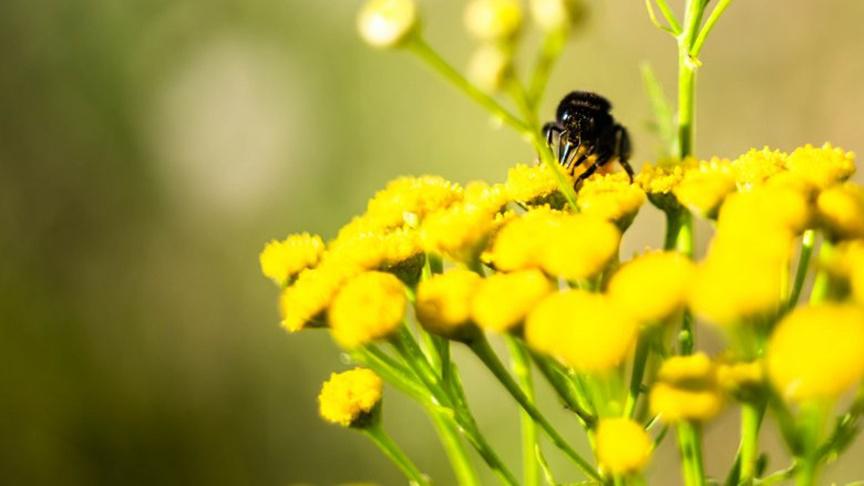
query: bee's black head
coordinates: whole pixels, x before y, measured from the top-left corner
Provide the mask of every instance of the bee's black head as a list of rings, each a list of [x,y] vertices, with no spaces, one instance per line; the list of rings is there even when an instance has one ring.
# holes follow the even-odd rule
[[[596,116],[602,113],[608,113],[611,109],[611,104],[606,98],[594,93],[582,91],[573,91],[564,97],[559,104],[556,115],[557,120],[562,124],[566,124],[568,120],[574,118],[577,113],[584,113],[589,116]]]

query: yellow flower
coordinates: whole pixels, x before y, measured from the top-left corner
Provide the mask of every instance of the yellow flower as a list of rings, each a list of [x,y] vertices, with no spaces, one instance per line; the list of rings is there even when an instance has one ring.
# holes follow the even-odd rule
[[[405,313],[406,303],[405,287],[394,275],[380,272],[364,272],[349,280],[335,297],[330,307],[328,316],[332,335],[339,345],[347,349],[352,349],[377,339],[389,337],[401,324]]]
[[[745,189],[757,185],[761,185],[774,176],[784,171],[787,154],[777,150],[772,150],[765,146],[762,150],[751,149],[746,153],[742,155],[732,162],[732,166],[737,181],[740,186]]]
[[[691,163],[686,162],[667,167],[648,163],[644,164],[640,172],[635,176],[634,181],[641,186],[644,191],[650,195],[659,195],[671,193],[684,178],[685,170]]]
[[[640,472],[649,463],[653,449],[653,441],[640,424],[628,418],[604,418],[599,421],[596,438],[597,456],[602,470],[614,476],[623,476]]]
[[[436,275],[420,283],[417,291],[416,310],[417,319],[428,332],[450,338],[457,339],[464,336],[471,326],[471,308],[472,300],[483,279],[474,272],[459,268],[454,268],[442,274]]]
[[[762,384],[764,377],[763,363],[759,361],[728,364],[722,364],[717,367],[717,380],[720,387],[729,393],[740,395],[742,391],[755,388]]]
[[[666,423],[675,423],[686,420],[693,421],[706,421],[717,415],[722,407],[723,399],[717,384],[716,368],[706,354],[700,352],[690,356],[675,356],[664,361],[658,373],[658,378],[650,393],[649,400],[652,413],[659,415],[661,420]]]
[[[519,164],[509,169],[505,186],[509,197],[513,200],[528,204],[548,201],[560,196],[558,192],[558,183],[554,173],[546,164],[531,166]],[[561,174],[567,181],[568,176],[561,170]]]
[[[581,214],[561,216],[558,224],[553,226],[551,231],[547,234],[539,258],[541,268],[549,274],[572,281],[590,278],[602,272],[617,254],[621,235],[619,230],[613,224],[598,218]]]
[[[421,236],[424,249],[429,252],[445,255],[457,261],[466,262],[472,262],[478,257],[494,227],[494,213],[477,207],[463,204],[456,204],[447,208],[429,215],[421,226]]]
[[[683,178],[673,190],[676,197],[682,204],[705,216],[710,217],[714,215],[725,197],[736,190],[735,180],[728,160],[715,158],[707,162],[701,162],[697,165],[686,170]]]
[[[626,173],[617,172],[604,175],[595,175],[585,181],[577,196],[577,205],[582,213],[617,223],[622,228],[627,228],[645,200],[645,192],[636,184],[631,184]]]
[[[462,199],[462,188],[438,176],[422,176],[420,177],[400,177],[390,182],[369,201],[367,207],[367,217],[376,221],[379,227],[396,227],[422,220],[427,214],[449,206]]]
[[[817,199],[817,204],[820,220],[830,235],[836,239],[847,239],[864,238],[864,188],[856,184],[848,183],[829,188],[822,192]]]
[[[539,266],[539,254],[547,243],[549,234],[562,216],[560,212],[541,207],[530,211],[521,216],[515,217],[506,222],[497,234],[492,245],[491,258],[496,268],[505,271],[510,271],[530,268]]]
[[[490,185],[482,181],[472,181],[465,186],[463,197],[463,202],[466,207],[474,207],[494,213],[502,211],[509,201],[509,197],[505,184],[496,184]]]
[[[826,304],[797,308],[780,322],[770,338],[766,354],[767,373],[772,383],[787,400],[798,402],[822,398],[835,398],[853,386],[861,382],[864,372],[864,309],[848,304]]]
[[[582,0],[531,0],[529,5],[532,17],[537,25],[542,29],[546,31],[558,31],[567,29],[583,20],[587,15],[587,8],[585,4]]]
[[[415,258],[423,252],[418,231],[410,228],[397,228],[397,229],[378,232],[346,233],[332,242],[324,259],[329,263],[347,268],[355,268],[359,270],[391,269]]]
[[[528,316],[525,326],[526,343],[537,351],[548,354],[569,367],[581,372],[601,372],[610,370],[621,364],[628,358],[638,334],[638,325],[609,302],[608,298],[603,295],[577,290],[571,290],[553,294],[542,301]]]
[[[538,270],[527,270],[511,273],[497,273],[483,280],[473,299],[472,312],[473,321],[481,327],[498,332],[505,332],[522,323],[527,315],[542,299],[555,290],[554,286],[546,276]]]
[[[608,292],[615,304],[644,324],[658,323],[679,311],[685,304],[687,292],[691,284],[696,266],[686,257],[676,252],[650,252],[636,258],[622,266],[613,276],[608,287]]]
[[[419,23],[416,5],[413,0],[370,0],[361,10],[358,16],[357,25],[362,38],[372,46],[382,48],[396,47],[404,43],[416,29]]]
[[[381,402],[383,391],[383,383],[380,377],[370,370],[362,368],[356,368],[342,373],[332,373],[330,379],[324,383],[318,398],[320,415],[326,421],[346,427],[353,426],[363,426],[365,419],[371,418],[372,410]]]
[[[794,151],[788,158],[786,164],[789,170],[800,175],[816,187],[823,189],[848,178],[855,171],[855,155],[851,152],[846,152],[842,149],[833,147],[830,143],[826,143],[820,148],[816,148],[809,144]]]
[[[521,6],[517,0],[473,0],[466,5],[465,16],[465,24],[471,34],[483,41],[499,41],[508,39],[515,35],[521,27],[523,15]]]
[[[288,236],[284,241],[273,240],[268,243],[259,255],[260,266],[263,274],[274,281],[278,286],[283,286],[303,270],[315,266],[319,261],[324,251],[324,244],[320,236],[303,233]]]
[[[804,230],[809,224],[812,218],[810,206],[805,194],[798,190],[788,187],[770,185],[743,192],[737,193],[729,196],[722,206],[718,220],[718,232],[724,231],[728,233],[740,228],[758,234],[771,229],[775,229],[797,234]]]
[[[469,78],[482,89],[491,92],[496,92],[504,88],[513,75],[513,62],[512,51],[497,45],[493,44],[480,46],[472,55],[468,69]]]
[[[351,276],[351,271],[346,269],[327,264],[323,264],[316,268],[303,271],[298,277],[296,282],[282,291],[279,302],[280,312],[282,318],[281,325],[290,332],[300,331],[310,323],[318,320],[330,304],[333,298],[345,280]]]

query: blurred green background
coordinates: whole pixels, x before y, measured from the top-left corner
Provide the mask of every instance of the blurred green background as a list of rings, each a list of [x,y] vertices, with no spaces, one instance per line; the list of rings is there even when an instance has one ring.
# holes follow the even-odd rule
[[[335,484],[354,480],[401,485],[400,475],[361,436],[318,421],[315,398],[321,381],[345,364],[324,332],[287,335],[278,326],[275,288],[258,273],[257,253],[268,239],[307,229],[330,237],[387,180],[399,174],[437,173],[461,182],[480,177],[500,182],[511,164],[531,161],[531,149],[509,131],[492,127],[485,114],[402,52],[375,52],[358,41],[353,24],[359,1],[241,0],[5,0],[0,3],[0,439],[0,483],[20,485],[171,484]],[[698,92],[697,153],[731,156],[765,144],[789,150],[800,144],[830,142],[862,151],[864,55],[864,2],[847,0],[735,2],[705,48]],[[655,156],[656,141],[646,127],[650,109],[640,83],[639,62],[651,61],[669,94],[674,92],[675,47],[670,39],[651,26],[639,1],[592,2],[591,22],[574,38],[553,77],[544,112],[550,116],[556,99],[573,88],[597,90],[614,101],[616,116],[632,130],[636,165]],[[470,397],[493,441],[512,445],[503,454],[516,465],[517,412],[472,360],[460,354]],[[423,415],[390,392],[384,421],[423,469],[451,484],[446,462]],[[428,38],[460,67],[466,63],[474,44],[462,33],[461,1],[422,1]],[[733,411],[708,428],[709,471],[719,474],[734,452],[738,431]],[[660,242],[660,217],[648,207],[625,242],[630,250]],[[677,484],[676,455],[668,440],[651,467],[656,484]],[[864,477],[860,444],[827,474],[841,482]],[[775,452],[783,450],[770,428],[763,440]],[[579,478],[573,468],[563,467],[562,480]],[[572,423],[564,429],[579,438]]]

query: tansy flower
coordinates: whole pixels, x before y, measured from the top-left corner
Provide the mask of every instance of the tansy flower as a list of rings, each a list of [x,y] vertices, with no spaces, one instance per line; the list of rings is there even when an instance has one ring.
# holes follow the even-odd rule
[[[638,333],[638,324],[621,312],[604,295],[591,293],[580,290],[571,290],[551,295],[542,301],[528,316],[525,326],[525,337],[527,344],[537,351],[550,355],[565,365],[580,372],[602,372],[610,370],[623,363],[630,354]]]
[[[492,261],[498,270],[508,271],[531,268],[539,266],[539,254],[547,244],[548,235],[564,214],[558,211],[551,210],[546,207],[541,207],[532,210],[520,216],[514,217],[505,223],[495,237],[492,246],[490,253]]]
[[[284,241],[273,240],[268,243],[259,255],[260,266],[263,274],[274,281],[278,286],[283,286],[303,270],[315,266],[319,261],[324,251],[324,243],[320,236],[303,233],[288,236]]]
[[[596,433],[596,445],[598,461],[602,470],[613,476],[624,476],[637,473],[643,470],[650,460],[653,449],[653,442],[650,437],[640,424],[628,418],[604,418],[599,421]]]
[[[461,268],[454,268],[442,274],[435,275],[420,283],[417,292],[417,297],[415,306],[417,318],[424,328],[431,333],[454,339],[466,337],[471,328],[471,310],[472,300],[483,279],[475,273]]]
[[[686,256],[673,252],[651,252],[637,257],[625,264],[613,275],[608,287],[608,292],[615,305],[645,324],[659,323],[679,311],[684,306],[688,290],[695,272],[695,266]]]
[[[480,40],[487,41],[501,41],[506,40],[514,36],[520,28],[523,20],[522,8],[517,0],[472,0],[466,6],[464,19],[468,31]]]
[[[474,322],[483,328],[499,332],[505,332],[523,322],[529,311],[535,307],[542,299],[555,290],[555,286],[540,270],[526,270],[509,273],[497,273],[483,280],[474,296],[471,314]]]
[[[545,164],[530,166],[519,164],[509,169],[505,186],[508,194],[512,200],[532,205],[547,202],[557,207],[563,204],[563,198],[558,191],[558,182],[552,170]],[[562,176],[568,177],[561,170]]]
[[[812,218],[810,205],[805,195],[800,191],[791,188],[770,185],[756,188],[750,191],[737,193],[729,196],[724,203],[718,221],[718,231],[733,232],[736,228],[757,229],[757,234],[772,229],[785,231],[795,234],[802,232],[809,224]]]
[[[736,190],[735,180],[728,160],[715,158],[707,162],[700,162],[695,166],[686,170],[682,179],[672,191],[680,203],[707,217],[713,217],[725,197]]]
[[[864,238],[864,188],[856,184],[848,183],[829,188],[822,192],[817,199],[817,206],[820,220],[823,226],[834,239],[847,239]]]
[[[634,182],[640,185],[650,201],[657,207],[665,211],[680,210],[680,203],[672,192],[683,179],[686,167],[695,165],[695,162],[689,161],[667,167],[648,163],[644,164],[641,170],[634,178]]]
[[[332,335],[339,345],[347,349],[352,349],[377,339],[385,338],[392,334],[401,324],[405,313],[406,298],[404,285],[393,275],[381,272],[364,272],[348,281],[335,297],[329,310],[328,316]]]
[[[332,373],[330,379],[324,383],[318,398],[320,415],[326,421],[346,427],[361,427],[372,418],[373,410],[381,402],[383,391],[383,383],[380,377],[370,370],[362,368],[356,368],[342,373]]]
[[[603,271],[617,254],[621,235],[619,231],[613,224],[598,218],[581,214],[561,216],[559,223],[553,226],[547,235],[539,257],[540,266],[547,274],[573,281],[591,278]]]
[[[705,353],[697,353],[693,355],[672,357],[663,362],[659,371],[657,382],[651,389],[649,400],[652,413],[659,415],[661,420],[666,423],[675,423],[686,420],[695,421],[707,421],[718,414],[722,406],[722,396],[718,388],[715,367]]]
[[[855,171],[855,155],[851,152],[846,152],[840,148],[836,148],[827,142],[820,148],[816,148],[809,144],[792,152],[787,160],[786,165],[789,170],[800,175],[816,187],[823,189],[848,178]]]
[[[627,228],[645,200],[645,192],[636,184],[630,184],[628,174],[621,172],[617,172],[604,175],[595,175],[584,182],[577,195],[577,205],[582,213],[610,221],[616,223],[622,230]]]
[[[361,10],[358,16],[357,23],[358,29],[364,41],[375,47],[384,48],[396,47],[404,43],[416,29],[419,23],[416,5],[414,0],[370,0]]]
[[[727,364],[720,364],[717,368],[717,381],[720,387],[728,393],[734,396],[745,397],[751,392],[761,386],[764,380],[764,370],[762,361],[754,361],[752,362],[747,362]]]
[[[772,334],[767,347],[766,362],[768,375],[775,388],[789,401],[798,402],[823,398],[835,398],[853,386],[861,382],[864,372],[864,309],[848,304],[824,304],[826,305],[798,307],[783,319]]]
[[[536,24],[542,29],[546,31],[559,31],[567,29],[583,20],[587,15],[587,9],[583,0],[530,0],[529,6],[532,17]]]
[[[391,269],[399,266],[410,260],[415,260],[423,251],[418,231],[411,228],[398,228],[396,229],[377,232],[347,233],[338,238],[331,243],[325,258],[329,263],[347,268],[353,267],[359,270]]]
[[[367,217],[379,221],[379,224],[389,227],[396,227],[422,220],[427,214],[449,206],[462,199],[462,191],[461,187],[437,176],[423,176],[419,177],[400,177],[388,183],[385,188],[374,195],[367,204]]]
[[[490,185],[482,181],[473,181],[466,184],[463,193],[463,204],[467,207],[473,207],[495,213],[501,212],[505,207],[509,201],[509,197],[505,184],[494,184]]]
[[[739,186],[743,189],[748,189],[756,185],[761,185],[774,176],[785,171],[786,154],[778,150],[772,150],[765,146],[762,150],[752,149],[742,155],[732,162],[732,166],[734,174]]]
[[[310,323],[318,320],[331,303],[334,296],[346,279],[352,276],[352,270],[328,264],[323,264],[316,268],[303,271],[298,277],[296,282],[282,291],[279,302],[280,313],[282,318],[281,325],[290,332],[296,332],[304,328]]]
[[[463,204],[456,204],[427,216],[421,227],[421,237],[425,251],[447,256],[457,261],[466,262],[471,262],[477,259],[494,227],[494,213],[488,210]]]

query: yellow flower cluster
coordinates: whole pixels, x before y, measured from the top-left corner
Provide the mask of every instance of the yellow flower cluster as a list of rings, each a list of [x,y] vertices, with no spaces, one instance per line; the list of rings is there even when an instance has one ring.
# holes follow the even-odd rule
[[[284,286],[301,271],[314,266],[318,263],[324,251],[324,242],[319,236],[303,233],[289,236],[283,241],[273,240],[267,244],[260,254],[259,259],[262,273],[280,286]]]
[[[376,339],[384,338],[392,334],[402,323],[407,303],[405,286],[392,274],[380,272],[364,272],[349,280],[337,293],[330,307],[328,316],[333,338],[343,347],[351,349]]]
[[[707,421],[719,413],[723,403],[723,396],[718,386],[716,366],[705,353],[697,353],[693,355],[672,357],[663,362],[659,371],[656,383],[650,391],[650,404],[652,413],[659,415],[660,419],[667,423],[676,423],[682,421]]]
[[[603,470],[614,476],[623,476],[640,472],[647,465],[650,460],[654,445],[651,438],[640,424],[628,418],[601,419],[597,427],[596,445],[598,460]]]
[[[383,390],[383,381],[372,370],[361,368],[356,368],[342,373],[333,373],[328,381],[324,383],[318,398],[320,416],[327,421],[345,427],[363,425],[363,419],[369,416],[381,401]]]
[[[649,252],[635,258],[621,267],[613,276],[607,289],[614,304],[644,325],[660,323],[677,313],[684,307],[688,290],[693,278],[695,266],[686,256],[675,252]]]
[[[593,216],[616,223],[624,231],[630,224],[645,200],[645,192],[637,185],[631,184],[626,173],[620,172],[605,174],[596,174],[584,182],[577,196],[577,204],[580,210],[584,214]]]

